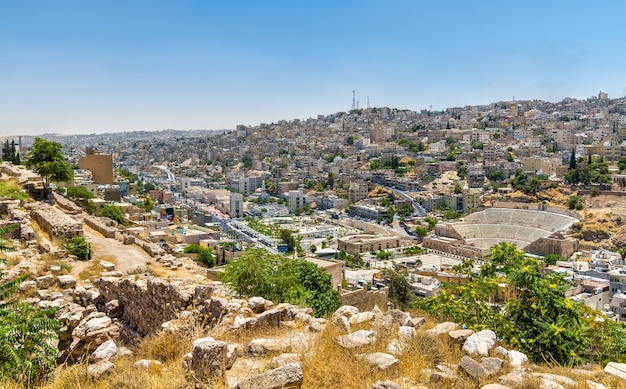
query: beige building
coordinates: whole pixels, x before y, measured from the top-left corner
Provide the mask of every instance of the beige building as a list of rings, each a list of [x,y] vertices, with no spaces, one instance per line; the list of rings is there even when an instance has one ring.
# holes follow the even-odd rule
[[[338,239],[338,250],[345,250],[348,254],[357,255],[363,253],[400,247],[410,245],[413,241],[408,239],[404,239],[398,236],[387,235],[385,236],[369,234],[360,234],[356,235],[349,235],[339,238]]]
[[[102,154],[91,148],[86,148],[86,156],[81,156],[79,162],[79,167],[82,169],[88,170],[92,172],[92,181],[97,184],[105,184],[114,185],[114,178],[112,156],[111,154]]]

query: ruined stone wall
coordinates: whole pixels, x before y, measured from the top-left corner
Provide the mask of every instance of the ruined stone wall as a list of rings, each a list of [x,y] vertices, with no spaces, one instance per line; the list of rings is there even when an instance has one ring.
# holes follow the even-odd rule
[[[34,231],[30,221],[29,213],[19,208],[21,203],[17,200],[7,200],[0,202],[0,214],[7,215],[8,217],[0,226],[1,227],[5,227],[16,223],[19,226],[12,231],[12,239],[19,239],[23,242],[28,242],[35,239]]]
[[[341,295],[342,305],[349,305],[357,307],[360,310],[370,310],[377,306],[382,310],[386,310],[388,302],[388,289],[385,288],[380,290],[371,290],[367,291],[364,289],[360,289],[344,293]]]
[[[73,201],[62,196],[57,193],[53,192],[53,194],[55,201],[58,206],[62,208],[66,211],[71,214],[81,214],[83,210],[80,206],[76,205]]]
[[[527,252],[544,256],[551,254],[556,254],[568,258],[576,251],[578,250],[578,240],[566,238],[565,239],[561,239],[550,237],[540,238],[523,249]]]
[[[177,318],[177,313],[196,307],[201,307],[214,291],[214,287],[195,284],[187,281],[168,282],[152,277],[135,280],[130,278],[118,279],[102,278],[97,281],[100,295],[99,308],[104,309],[105,304],[117,299],[121,313],[120,317],[135,331],[143,336],[157,331],[163,323]]]
[[[470,245],[464,244],[463,242],[455,240],[453,241],[438,239],[435,237],[425,237],[423,240],[423,247],[467,258],[483,259],[487,253],[480,248]]]
[[[13,177],[20,177],[23,175],[22,174],[17,167],[11,164],[7,163],[4,163],[0,164],[0,171]]]
[[[134,243],[140,247],[147,253],[152,257],[161,256],[166,254],[166,251],[157,244],[135,237],[134,238]]]
[[[54,207],[41,203],[35,203],[33,204],[27,204],[26,208],[30,210],[31,215],[37,222],[51,237],[60,238],[70,238],[76,236],[82,236],[82,223],[78,222]]]
[[[91,228],[102,234],[105,238],[115,238],[115,233],[117,232],[117,228],[113,226],[109,226],[99,219],[95,217],[89,215],[84,218],[85,224]]]
[[[460,240],[460,241],[464,241],[463,237],[460,235],[451,223],[443,223],[435,225],[435,234],[438,235]]]

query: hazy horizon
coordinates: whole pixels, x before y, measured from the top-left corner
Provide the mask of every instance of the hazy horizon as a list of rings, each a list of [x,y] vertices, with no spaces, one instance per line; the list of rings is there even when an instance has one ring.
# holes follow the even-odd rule
[[[0,66],[0,136],[56,134],[82,134],[171,129],[231,130],[238,124],[255,125],[350,110],[355,89],[360,108],[366,108],[368,99],[373,107],[438,110],[455,106],[478,105],[510,99],[559,101],[566,97],[584,99],[603,91],[611,98],[623,97],[626,89],[621,67],[626,51],[618,29],[626,4],[617,1],[599,4],[582,1],[550,4],[534,1],[519,3],[446,1],[442,2],[322,1],[301,4],[287,1],[264,2],[244,1],[222,2],[111,1],[104,3],[62,0],[54,2],[0,2],[0,47],[4,54]]]

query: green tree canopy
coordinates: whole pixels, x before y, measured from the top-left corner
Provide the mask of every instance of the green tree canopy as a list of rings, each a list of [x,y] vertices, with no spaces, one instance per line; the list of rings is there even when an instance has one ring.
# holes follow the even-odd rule
[[[43,180],[44,192],[48,192],[50,182],[70,182],[73,178],[73,171],[65,159],[61,143],[46,140],[42,138],[36,137],[32,148],[28,154],[25,161],[25,165],[41,176]]]
[[[123,221],[122,210],[120,206],[116,206],[111,204],[105,204],[102,208],[100,212],[100,216],[105,217],[107,217],[121,224],[123,223]]]
[[[293,260],[277,255],[271,255],[262,249],[248,249],[242,256],[228,263],[225,268],[222,277],[223,281],[231,283],[231,287],[240,295],[247,298],[259,295],[276,303],[286,302],[311,307],[315,315],[319,317],[328,315],[335,311],[342,303],[338,292],[334,290],[330,281],[330,275],[326,274],[324,270],[312,263],[299,259]]]
[[[626,361],[626,330],[623,324],[611,321],[598,312],[583,306],[566,297],[565,292],[570,286],[562,274],[556,272],[544,274],[542,264],[538,259],[527,256],[513,244],[501,243],[492,247],[488,262],[479,272],[475,272],[473,260],[468,260],[453,269],[459,277],[459,282],[445,283],[438,296],[419,301],[417,305],[441,319],[452,320],[475,329],[490,328],[507,343],[525,353],[534,361],[568,365],[589,362],[605,363],[609,360],[616,361]],[[491,302],[499,284],[508,284],[514,297],[497,305]]]

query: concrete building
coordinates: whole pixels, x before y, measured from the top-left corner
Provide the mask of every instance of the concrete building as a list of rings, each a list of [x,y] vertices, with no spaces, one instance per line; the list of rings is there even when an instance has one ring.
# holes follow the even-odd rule
[[[79,168],[88,170],[92,172],[92,181],[97,184],[105,184],[114,185],[114,180],[113,163],[111,154],[102,154],[92,148],[86,148],[86,155],[79,158]]]
[[[244,216],[243,201],[243,195],[239,193],[231,193],[230,198],[230,204],[229,213],[232,218],[240,218]]]
[[[302,209],[305,202],[305,199],[302,190],[291,190],[287,193],[288,207],[291,214],[295,213],[297,209]]]
[[[357,255],[363,253],[400,247],[412,244],[412,240],[391,235],[381,236],[382,235],[364,234],[360,234],[356,235],[347,235],[337,239],[338,247],[339,250],[345,250],[348,254]]]

